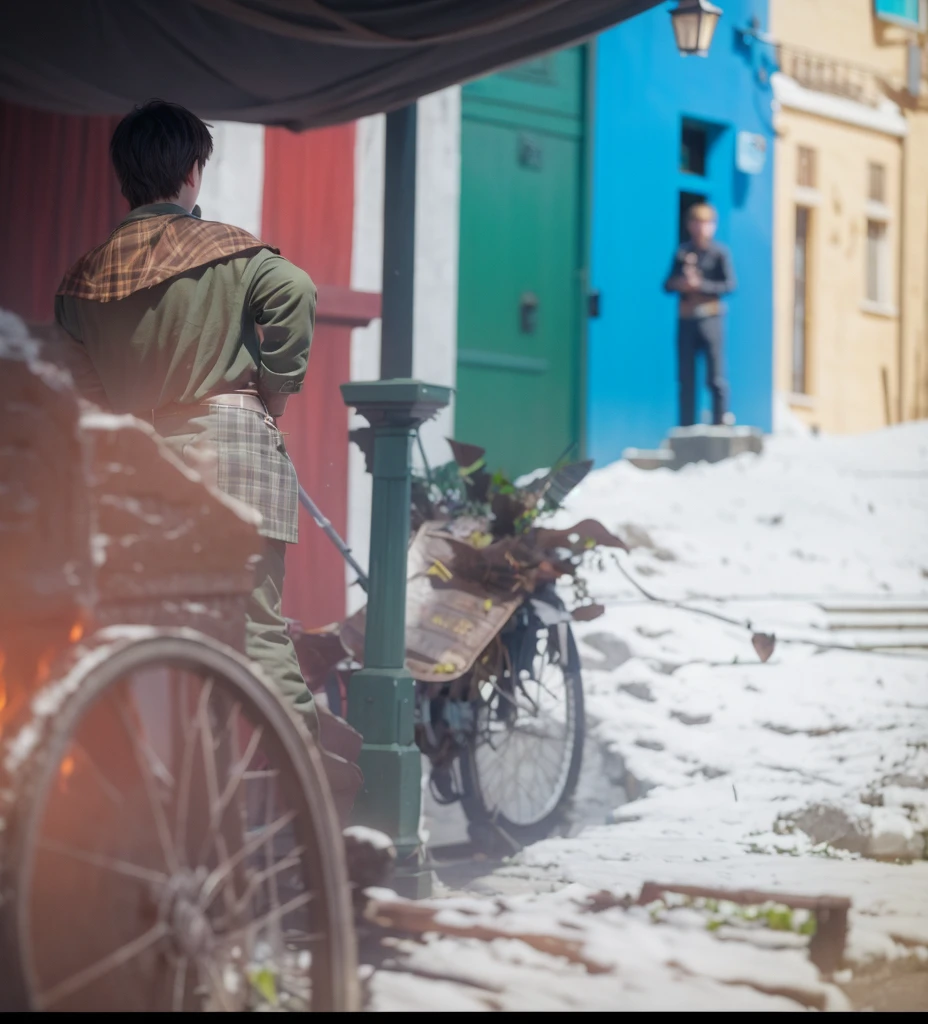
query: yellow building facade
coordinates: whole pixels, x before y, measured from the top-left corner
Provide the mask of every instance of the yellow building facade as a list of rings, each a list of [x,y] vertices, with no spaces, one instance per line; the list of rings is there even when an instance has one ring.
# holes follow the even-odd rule
[[[778,399],[808,424],[827,432],[858,432],[928,415],[928,89],[924,80],[927,0],[770,0],[769,34],[779,48],[779,71],[774,77],[776,144],[774,259],[774,380]]]

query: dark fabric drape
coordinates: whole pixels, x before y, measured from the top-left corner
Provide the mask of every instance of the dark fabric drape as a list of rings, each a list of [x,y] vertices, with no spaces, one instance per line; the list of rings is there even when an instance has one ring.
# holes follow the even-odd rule
[[[119,192],[107,150],[116,119],[106,117],[81,117],[44,113],[0,101],[0,308],[12,310],[30,322],[49,322],[53,315],[53,297],[64,272],[83,252],[103,241],[129,208]]]
[[[266,130],[262,238],[280,249],[283,255],[307,271],[319,288],[321,298],[307,375],[302,392],[290,399],[282,427],[300,482],[343,537],[347,528],[348,474],[348,414],[338,387],[350,378],[351,328],[326,322],[324,296],[328,285],[348,286],[350,282],[354,197],[354,124],[299,134],[276,128]],[[341,619],[345,610],[345,565],[335,548],[305,513],[301,512],[299,543],[288,551],[283,612],[309,628]]]
[[[83,114],[117,114],[154,96],[182,103],[203,116],[303,128],[335,124],[407,104],[422,95],[578,41],[657,4],[660,0],[117,0],[28,0],[4,5],[0,38],[0,98],[42,109]]]

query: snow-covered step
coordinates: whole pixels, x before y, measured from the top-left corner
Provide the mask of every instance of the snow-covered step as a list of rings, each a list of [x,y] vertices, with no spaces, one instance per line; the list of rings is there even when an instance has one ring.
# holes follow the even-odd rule
[[[831,613],[856,613],[878,615],[886,615],[905,612],[922,612],[928,615],[928,595],[922,596],[852,597],[827,596],[819,598],[816,602],[825,611]]]
[[[928,630],[922,631],[901,631],[897,633],[886,631],[871,630],[842,634],[838,642],[851,644],[857,647],[864,648],[887,650],[928,650]]]
[[[828,628],[832,630],[915,630],[928,631],[928,609],[921,611],[912,610],[906,611],[851,612],[828,613]]]
[[[866,648],[928,650],[928,598],[910,597],[876,598],[827,598],[818,603],[826,614],[827,630],[840,635],[840,642]]]

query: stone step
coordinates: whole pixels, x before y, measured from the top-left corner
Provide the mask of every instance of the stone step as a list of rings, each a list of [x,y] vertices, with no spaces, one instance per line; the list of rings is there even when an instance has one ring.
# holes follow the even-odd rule
[[[836,631],[861,630],[893,630],[897,631],[914,630],[922,630],[928,632],[928,610],[920,611],[898,611],[892,608],[869,613],[853,612],[828,613],[828,629]]]
[[[640,469],[649,470],[661,468],[678,469],[688,464],[700,462],[715,463],[745,452],[761,453],[763,449],[763,435],[758,429],[746,426],[722,426],[697,425],[673,429],[659,448],[653,450],[629,448],[623,452],[623,458]]]
[[[912,613],[916,613],[928,615],[928,596],[923,598],[918,596],[897,597],[887,596],[888,597],[852,598],[830,597],[820,598],[816,602],[822,610],[830,614],[857,614],[871,616],[883,616]]]
[[[697,425],[692,427],[676,428],[668,435],[668,446],[674,454],[678,465],[684,465],[701,461],[715,463],[745,452],[763,453],[763,435],[758,429],[745,426],[719,426]]]
[[[638,468],[644,470],[652,470],[662,468],[676,468],[676,461],[674,453],[668,448],[663,448],[655,450],[648,450],[633,448],[628,448],[623,453],[623,458]]]

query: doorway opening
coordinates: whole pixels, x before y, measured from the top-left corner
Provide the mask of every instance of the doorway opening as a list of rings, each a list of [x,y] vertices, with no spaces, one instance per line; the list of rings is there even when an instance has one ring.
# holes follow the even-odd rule
[[[680,193],[679,198],[679,222],[678,226],[679,240],[681,243],[688,240],[687,221],[689,210],[695,205],[708,202],[708,198],[705,194],[685,191]]]

